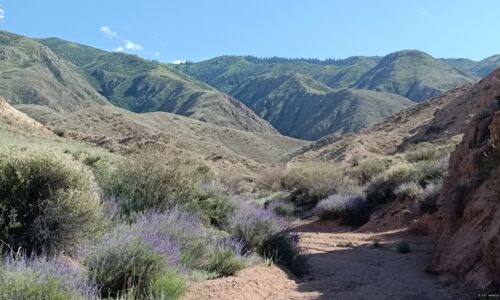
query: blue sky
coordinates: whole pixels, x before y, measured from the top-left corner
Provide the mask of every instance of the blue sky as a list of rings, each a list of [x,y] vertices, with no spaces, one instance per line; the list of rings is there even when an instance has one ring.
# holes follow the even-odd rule
[[[164,61],[187,60],[198,61],[225,54],[246,54],[258,56],[305,57],[318,58],[342,58],[355,55],[384,55],[401,49],[419,49],[437,57],[463,57],[477,60],[500,52],[500,41],[496,33],[500,16],[500,0],[421,0],[417,1],[403,0],[307,0],[153,0],[132,1],[128,0],[89,0],[83,1],[55,0],[0,0],[5,10],[5,18],[0,27],[5,30],[33,37],[58,37],[108,50],[118,50]]]

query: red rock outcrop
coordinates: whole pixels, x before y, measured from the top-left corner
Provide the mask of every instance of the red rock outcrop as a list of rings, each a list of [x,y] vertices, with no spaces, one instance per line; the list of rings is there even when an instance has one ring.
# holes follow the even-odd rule
[[[438,210],[433,223],[438,225],[435,232],[436,240],[436,250],[432,268],[435,272],[448,275],[459,281],[470,283],[481,289],[485,289],[499,283],[500,279],[500,99],[500,68],[481,81],[463,96],[468,98],[469,104],[474,103],[471,111],[474,115],[464,132],[463,140],[457,147],[450,159],[449,174],[445,180],[438,202]]]

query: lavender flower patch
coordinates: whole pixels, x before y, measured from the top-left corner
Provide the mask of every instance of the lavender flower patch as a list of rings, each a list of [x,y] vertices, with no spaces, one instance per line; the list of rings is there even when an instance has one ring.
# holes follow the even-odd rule
[[[229,221],[228,231],[237,239],[238,239],[244,243],[246,250],[261,250],[263,244],[266,239],[271,236],[287,229],[289,225],[286,220],[278,216],[272,211],[256,207],[253,205],[245,201],[240,201],[238,206]]]
[[[60,257],[33,257],[29,258],[25,256],[13,257],[8,255],[0,264],[2,268],[2,272],[0,272],[0,288],[2,292],[12,297],[21,299],[26,296],[38,295],[39,293],[56,296],[57,295],[64,295],[71,298],[79,298],[94,299],[98,298],[98,289],[96,285],[89,282],[83,269],[79,265],[68,258]]]
[[[323,219],[329,219],[340,220],[341,224],[356,226],[363,224],[369,219],[369,208],[364,198],[359,196],[340,194],[333,194],[319,202],[314,210],[316,215]]]

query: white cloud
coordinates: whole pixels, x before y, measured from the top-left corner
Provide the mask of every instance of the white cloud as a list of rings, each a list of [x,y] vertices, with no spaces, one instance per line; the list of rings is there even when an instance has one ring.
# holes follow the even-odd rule
[[[5,10],[4,8],[0,6],[0,23],[4,21],[5,15]]]
[[[176,60],[171,63],[175,64],[182,64],[186,62],[185,60]]]
[[[111,30],[110,27],[106,26],[101,26],[99,30],[99,31],[107,37],[111,39],[117,37],[117,33]]]
[[[142,46],[139,44],[133,42],[129,40],[125,40],[125,44],[124,47],[129,50],[134,51],[142,51]]]
[[[154,53],[155,57],[159,57],[160,55],[161,54],[157,51]]]
[[[424,16],[429,16],[430,15],[430,11],[425,10],[419,13],[421,14],[419,15]]]
[[[113,50],[116,52],[124,52],[124,48],[121,46],[118,47]]]

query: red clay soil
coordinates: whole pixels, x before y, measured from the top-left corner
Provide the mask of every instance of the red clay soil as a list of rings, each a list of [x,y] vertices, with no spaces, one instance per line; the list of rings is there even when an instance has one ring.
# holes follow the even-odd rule
[[[450,275],[453,279],[470,283],[481,289],[487,289],[500,283],[500,147],[500,69],[479,83],[465,95],[474,106],[472,111],[475,115],[466,130],[462,141],[450,158],[449,175],[445,180],[438,202],[438,213],[433,222],[439,225],[436,235],[437,249],[433,265],[433,270],[442,274]]]

